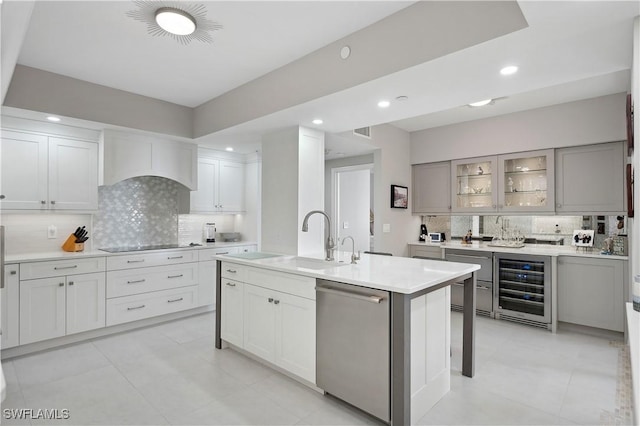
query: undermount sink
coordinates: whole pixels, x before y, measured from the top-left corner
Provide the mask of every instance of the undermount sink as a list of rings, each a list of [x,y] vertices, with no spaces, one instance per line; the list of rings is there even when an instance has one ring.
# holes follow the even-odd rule
[[[274,258],[267,263],[276,263],[285,266],[298,268],[318,270],[331,268],[341,266],[349,265],[350,263],[334,261],[327,261],[323,259],[303,257],[295,257],[284,256],[280,257]]]

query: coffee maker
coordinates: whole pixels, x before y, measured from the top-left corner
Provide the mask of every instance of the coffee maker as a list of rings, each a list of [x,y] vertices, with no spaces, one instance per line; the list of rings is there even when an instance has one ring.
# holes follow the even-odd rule
[[[428,234],[426,225],[425,224],[421,224],[420,226],[420,230],[419,241],[421,242],[425,242],[427,238]]]
[[[215,238],[216,230],[215,223],[205,223],[203,229],[203,237],[206,243],[215,243]]]

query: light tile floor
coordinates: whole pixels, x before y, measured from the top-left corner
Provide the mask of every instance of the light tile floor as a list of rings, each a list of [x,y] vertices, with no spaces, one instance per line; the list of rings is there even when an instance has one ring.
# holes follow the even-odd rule
[[[231,350],[215,350],[213,344],[214,314],[204,314],[189,318],[6,361],[2,363],[8,384],[8,393],[3,405],[2,424],[208,425],[283,425],[287,424],[326,425],[378,424],[376,420],[332,398],[324,396],[275,371]],[[436,424],[541,425],[621,423],[615,415],[618,357],[621,345],[602,338],[561,331],[554,335],[542,329],[479,317],[477,321],[477,357],[476,376],[472,379],[460,376],[462,315],[454,312],[452,316],[452,390],[418,423],[424,425]],[[69,409],[70,419],[55,421],[6,419],[5,408]]]

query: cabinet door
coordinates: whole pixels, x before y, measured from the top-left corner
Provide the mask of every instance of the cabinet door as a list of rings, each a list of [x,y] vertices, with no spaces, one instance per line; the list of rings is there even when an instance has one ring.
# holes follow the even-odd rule
[[[98,206],[98,143],[50,137],[49,142],[49,204],[51,209],[60,210],[97,210]]]
[[[553,212],[555,208],[554,149],[504,155],[498,156],[499,174],[498,207],[501,212]]]
[[[625,262],[620,260],[573,257],[561,256],[558,261],[558,320],[581,325],[617,331],[624,332],[624,296]]]
[[[203,261],[198,264],[199,269],[198,294],[198,306],[214,305],[216,301],[215,293],[216,287],[217,263],[216,261]]]
[[[451,181],[450,162],[442,162],[438,163],[422,164],[412,166],[412,190],[413,194],[412,213],[450,213],[451,209]]]
[[[5,209],[48,209],[47,180],[47,158],[48,142],[46,136],[2,130],[1,148],[0,181],[1,185],[0,192],[0,208]]]
[[[497,157],[493,156],[489,157],[485,157],[451,161],[451,181],[454,185],[451,189],[452,195],[451,201],[452,205],[452,212],[472,213],[483,212],[493,212],[497,211]]]
[[[29,280],[20,282],[20,345],[63,336],[65,335],[65,320],[66,312],[65,281],[64,277]]]
[[[225,161],[220,161],[218,191],[218,206],[221,211],[230,212],[244,211],[244,164],[240,163]]]
[[[218,195],[217,190],[219,175],[219,161],[210,159],[203,158],[198,160],[198,169],[197,173],[198,191],[192,191],[190,195],[191,199],[191,211],[196,212],[215,212],[218,208]]]
[[[316,309],[315,301],[308,299],[283,293],[277,293],[274,302],[276,315],[275,322],[275,363],[281,367],[315,384],[316,362]]]
[[[625,143],[620,141],[612,143],[566,148],[556,150],[556,212],[560,213],[595,214],[626,214],[625,155]]]
[[[66,334],[70,334],[105,327],[106,313],[105,314],[106,294],[106,286],[105,273],[95,273],[91,274],[76,275],[67,277],[66,308]]]
[[[251,285],[245,283],[244,290],[244,349],[264,359],[274,363],[275,347],[275,300],[274,291]]]
[[[19,276],[19,265],[5,265],[5,286],[0,290],[1,308],[1,320],[0,327],[2,331],[1,349],[5,349],[16,346],[19,344]]]
[[[221,338],[226,341],[240,347],[243,347],[243,332],[244,290],[244,283],[223,278],[221,291],[222,295],[221,320]]]

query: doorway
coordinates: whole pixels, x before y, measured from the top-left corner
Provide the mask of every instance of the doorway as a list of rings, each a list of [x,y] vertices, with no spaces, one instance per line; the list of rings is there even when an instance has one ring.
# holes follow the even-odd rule
[[[355,243],[355,250],[365,251],[371,250],[373,233],[373,193],[372,189],[373,177],[373,164],[358,165],[334,168],[332,170],[331,198],[332,206],[331,213],[333,217],[336,229],[336,235],[340,240],[339,250],[349,251],[351,247],[348,242],[342,247],[342,239],[347,236],[353,236]]]

